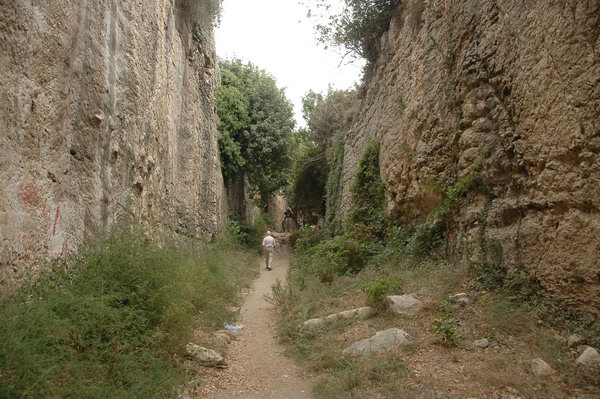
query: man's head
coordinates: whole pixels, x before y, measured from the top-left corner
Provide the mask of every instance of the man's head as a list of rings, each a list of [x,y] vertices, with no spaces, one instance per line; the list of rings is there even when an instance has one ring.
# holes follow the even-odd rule
[[[267,231],[266,234],[267,236],[271,236],[272,235],[270,231]]]

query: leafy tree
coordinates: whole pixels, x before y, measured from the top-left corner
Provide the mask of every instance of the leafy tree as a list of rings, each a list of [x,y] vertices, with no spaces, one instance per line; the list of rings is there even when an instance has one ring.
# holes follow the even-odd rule
[[[220,143],[222,169],[225,177],[230,182],[232,177],[245,173],[248,177],[252,190],[259,195],[264,206],[272,193],[289,184],[291,164],[291,142],[294,125],[292,106],[285,96],[284,90],[277,87],[275,79],[265,71],[250,63],[244,63],[238,59],[220,61],[221,84],[217,92],[217,109],[220,120],[219,128],[222,135]]]
[[[242,81],[231,71],[225,68],[221,68],[221,85],[217,91],[217,112],[220,118],[219,129],[221,133],[221,137],[219,141],[219,145],[221,157],[221,165],[224,177],[228,181],[240,173],[246,162],[242,155],[242,150],[241,145],[250,128],[250,101]]]
[[[303,99],[303,116],[307,123],[309,131],[313,133],[316,142],[324,148],[330,147],[331,140],[335,133],[350,125],[357,111],[356,94],[354,90],[335,90],[329,86],[327,94],[316,93],[311,90],[307,93]]]
[[[291,189],[291,202],[298,210],[302,209],[306,212],[314,211],[324,214],[326,210],[326,199],[328,190],[327,186],[330,179],[330,165],[334,158],[332,144],[333,137],[349,128],[356,113],[356,93],[351,90],[335,90],[330,87],[326,93],[316,93],[310,90],[303,99],[303,115],[307,123],[307,128],[296,132],[296,152],[293,183]],[[331,202],[327,198],[327,203]]]
[[[314,0],[309,7],[309,16],[315,15],[327,18],[322,22],[317,24],[318,41],[326,46],[332,46],[344,49],[351,55],[364,58],[371,62],[375,60],[378,50],[378,43],[381,36],[389,27],[389,23],[394,9],[402,0],[343,0],[342,10],[336,11],[328,0]]]

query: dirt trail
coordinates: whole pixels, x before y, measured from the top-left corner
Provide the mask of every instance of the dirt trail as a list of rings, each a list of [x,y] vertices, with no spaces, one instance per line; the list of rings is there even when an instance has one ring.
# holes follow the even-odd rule
[[[268,304],[263,296],[271,291],[271,286],[278,279],[285,282],[291,252],[287,245],[276,249],[272,271],[265,270],[264,261],[261,265],[260,276],[255,282],[252,290],[246,297],[242,306],[240,323],[245,326],[236,340],[231,343],[227,355],[228,368],[212,373],[203,393],[196,398],[226,399],[236,398],[255,399],[299,399],[310,398],[311,385],[307,379],[303,378],[300,369],[288,358],[283,355],[284,348],[275,339],[275,313],[272,305]]]

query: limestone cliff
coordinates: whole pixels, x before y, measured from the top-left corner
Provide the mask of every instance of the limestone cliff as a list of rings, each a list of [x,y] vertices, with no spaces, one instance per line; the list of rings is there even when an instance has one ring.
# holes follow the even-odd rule
[[[196,2],[193,9],[186,0],[122,1],[116,0],[60,0],[54,1],[0,0],[0,123],[2,127],[0,138],[0,268],[3,279],[12,279],[22,264],[75,249],[85,236],[110,227],[122,216],[170,230],[196,236],[210,236],[220,228],[224,211],[224,193],[219,163],[214,95],[215,85],[215,57],[209,2]]]
[[[523,268],[539,279],[547,295],[559,298],[580,309],[598,313],[600,306],[600,46],[599,31],[600,4],[598,0],[521,1],[499,0],[424,1],[410,0],[400,6],[381,42],[379,56],[365,84],[362,112],[356,127],[346,140],[344,160],[342,209],[348,211],[349,189],[356,164],[368,139],[375,138],[381,142],[380,164],[390,211],[407,222],[424,222],[442,199],[434,184],[441,179],[455,180],[468,173],[479,173],[485,186],[484,193],[473,196],[454,211],[448,233],[450,249],[456,255],[479,261],[490,251],[481,250],[484,243],[497,242],[501,247],[501,258],[506,266]]]

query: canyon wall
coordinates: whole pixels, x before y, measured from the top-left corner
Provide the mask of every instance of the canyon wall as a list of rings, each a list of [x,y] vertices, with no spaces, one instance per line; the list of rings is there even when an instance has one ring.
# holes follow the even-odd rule
[[[0,279],[10,281],[20,274],[23,265],[74,250],[89,236],[107,230],[121,219],[133,220],[160,229],[208,239],[221,228],[226,207],[218,150],[214,93],[216,84],[212,18],[210,1],[164,0],[131,1],[109,0],[0,0],[0,74],[0,152]]]
[[[410,223],[421,223],[433,217],[442,199],[443,185],[473,179],[478,182],[453,209],[448,232],[450,253],[475,262],[488,261],[491,253],[508,268],[521,268],[537,278],[546,294],[585,311],[600,313],[600,45],[599,32],[600,2],[596,0],[515,1],[511,0],[457,0],[437,1],[409,0],[399,7],[381,41],[379,56],[368,74],[362,96],[362,111],[355,129],[346,138],[343,174],[342,210],[347,213],[350,201],[349,191],[356,165],[369,139],[378,139],[381,145],[380,165],[391,215]]]

